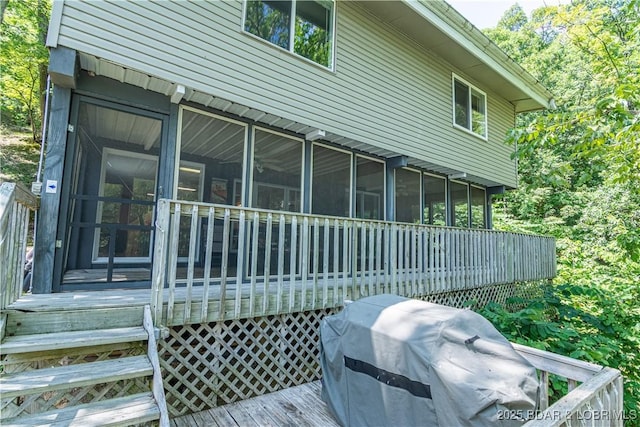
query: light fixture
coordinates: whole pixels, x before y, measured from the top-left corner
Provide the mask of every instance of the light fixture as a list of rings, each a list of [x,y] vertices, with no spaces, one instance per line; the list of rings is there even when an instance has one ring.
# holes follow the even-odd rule
[[[198,169],[186,167],[181,166],[179,169],[179,170],[184,172],[196,174],[200,174],[201,171]]]
[[[305,134],[305,139],[308,141],[314,141],[325,137],[326,133],[324,130],[319,129],[315,129]]]
[[[197,190],[193,188],[185,187],[180,187],[180,186],[176,188],[179,190],[189,192],[196,192]]]
[[[462,179],[466,178],[467,176],[466,172],[462,172],[460,173],[459,173],[448,175],[448,178],[449,180]]]

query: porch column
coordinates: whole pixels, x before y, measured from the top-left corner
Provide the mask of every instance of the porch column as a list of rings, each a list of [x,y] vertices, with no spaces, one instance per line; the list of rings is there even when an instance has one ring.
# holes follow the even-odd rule
[[[53,90],[49,121],[48,138],[46,142],[46,157],[43,180],[43,187],[38,215],[38,222],[35,241],[32,288],[32,293],[48,293],[52,292],[53,280],[54,258],[56,247],[58,216],[60,208],[60,191],[62,187],[62,179],[71,101],[71,89],[58,86],[54,86]]]
[[[395,169],[407,166],[408,162],[408,156],[396,156],[398,157],[387,158],[385,162],[386,164],[385,170],[386,176],[386,200],[385,205],[386,213],[385,217],[386,221],[395,221]]]
[[[49,124],[46,142],[46,152],[43,182],[35,241],[32,288],[32,293],[51,293],[53,285],[53,276],[55,252],[57,247],[57,226],[59,218],[60,199],[69,120],[71,105],[71,91],[76,85],[79,66],[76,51],[68,48],[60,47],[50,49],[49,74],[54,85],[49,115]]]

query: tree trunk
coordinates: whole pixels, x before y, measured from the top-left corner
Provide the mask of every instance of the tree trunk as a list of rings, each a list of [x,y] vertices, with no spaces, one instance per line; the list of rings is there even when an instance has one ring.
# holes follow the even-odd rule
[[[6,9],[8,4],[9,0],[0,0],[0,25],[3,23],[4,15]]]
[[[38,140],[41,140],[42,130],[42,126],[44,121],[46,106],[46,87],[48,71],[48,62],[43,62],[38,65],[39,87],[39,92],[40,122],[38,135]],[[38,0],[37,5],[37,19],[38,37],[43,46],[46,45],[47,34],[48,30],[49,12],[47,0]]]

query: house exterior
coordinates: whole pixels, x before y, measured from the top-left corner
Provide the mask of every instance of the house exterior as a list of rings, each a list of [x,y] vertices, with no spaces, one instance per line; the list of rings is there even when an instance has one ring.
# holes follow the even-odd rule
[[[2,424],[38,425],[64,418],[86,425],[112,420],[132,424],[178,417],[320,379],[319,324],[324,317],[340,310],[349,300],[389,293],[458,307],[483,304],[539,291],[539,282],[556,276],[554,238],[491,230],[491,197],[517,186],[516,164],[504,140],[518,113],[549,107],[552,95],[444,1],[103,1],[55,0],[48,35],[51,83],[43,188],[38,200],[24,188],[6,182],[0,186],[0,258],[0,312]],[[570,390],[579,381],[591,389],[589,402],[578,391],[557,402],[572,419],[584,408],[622,409],[620,372],[523,347],[518,350],[541,370],[540,409],[548,405],[548,372],[568,378]],[[31,211],[38,211],[31,295],[22,293],[22,271]]]
[[[35,254],[34,293],[65,290],[63,283],[92,282],[84,276],[76,277],[73,272],[110,268],[109,283],[116,268],[149,270],[152,257],[156,200],[164,198],[312,214],[472,228],[491,228],[491,196],[517,186],[513,148],[503,143],[517,113],[547,107],[552,95],[444,1],[347,2],[201,1],[195,2],[54,1],[47,43],[51,50],[50,74],[53,84],[43,193]],[[148,286],[149,276],[130,275],[130,286]]]

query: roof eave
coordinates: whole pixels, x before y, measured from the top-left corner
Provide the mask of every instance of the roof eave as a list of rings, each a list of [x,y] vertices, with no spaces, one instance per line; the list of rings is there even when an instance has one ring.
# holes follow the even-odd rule
[[[535,78],[506,54],[480,30],[472,24],[450,5],[444,1],[424,0],[401,0],[423,18],[436,27],[444,34],[503,78],[522,90],[524,98],[509,100],[514,104],[516,113],[551,108],[554,95]]]

